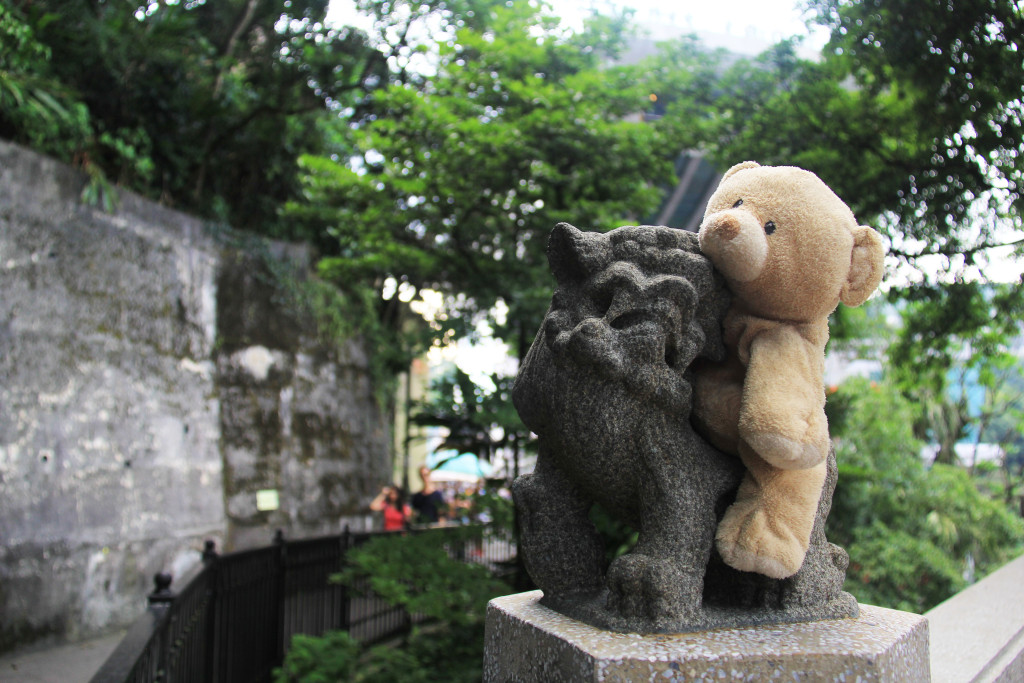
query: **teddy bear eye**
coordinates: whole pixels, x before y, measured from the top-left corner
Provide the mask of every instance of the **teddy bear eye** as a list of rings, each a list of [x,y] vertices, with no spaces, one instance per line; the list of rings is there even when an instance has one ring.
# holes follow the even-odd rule
[[[739,199],[734,203],[732,208],[736,208],[740,206],[744,203],[743,198]]]
[[[770,236],[776,229],[776,224],[772,221],[768,221],[764,226],[765,233]]]

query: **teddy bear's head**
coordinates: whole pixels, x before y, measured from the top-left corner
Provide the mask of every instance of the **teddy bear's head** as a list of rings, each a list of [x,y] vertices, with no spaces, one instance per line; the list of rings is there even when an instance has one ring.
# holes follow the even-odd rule
[[[883,271],[884,250],[879,234],[871,228],[858,225],[853,214],[843,201],[813,173],[799,168],[762,166],[750,160],[728,170],[709,202],[698,236],[701,249],[725,277],[732,291],[752,314],[771,319],[808,322],[828,317],[840,301],[852,307],[863,303],[879,284]]]

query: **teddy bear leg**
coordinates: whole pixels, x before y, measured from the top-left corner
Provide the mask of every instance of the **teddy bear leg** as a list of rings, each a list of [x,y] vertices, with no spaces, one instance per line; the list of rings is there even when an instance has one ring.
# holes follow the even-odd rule
[[[736,453],[739,439],[738,424],[742,399],[744,370],[738,359],[731,355],[721,364],[708,361],[698,361],[694,365],[693,398],[693,421],[695,429],[718,449],[728,453]]]
[[[729,507],[719,525],[716,540],[717,547],[724,561],[735,569],[759,573],[774,578],[785,578],[793,575],[800,569],[807,551],[826,473],[826,462],[805,470],[782,470],[766,462],[745,444],[741,443],[740,454],[747,471],[737,493],[736,501]]]
[[[605,562],[603,542],[589,518],[589,510],[592,503],[581,494],[560,469],[554,466],[542,447],[534,473],[521,476],[513,483],[512,492],[519,514],[520,538],[520,550],[525,567],[539,588],[552,597],[597,590],[602,587]]]

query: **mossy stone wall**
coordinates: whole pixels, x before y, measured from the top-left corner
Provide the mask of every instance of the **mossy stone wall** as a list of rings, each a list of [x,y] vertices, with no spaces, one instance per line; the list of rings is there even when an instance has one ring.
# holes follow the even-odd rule
[[[179,577],[198,562],[204,539],[213,538],[221,551],[266,544],[277,527],[293,538],[337,531],[343,524],[366,525],[364,509],[389,472],[387,424],[376,403],[365,350],[356,339],[327,347],[272,278],[274,259],[286,259],[300,276],[310,256],[293,245],[231,245],[201,221],[122,192],[113,215],[78,201],[86,178],[75,170],[0,140],[0,653],[23,646],[81,639],[124,626],[143,612],[153,573],[169,570]],[[256,509],[256,491],[278,491],[278,510]]]

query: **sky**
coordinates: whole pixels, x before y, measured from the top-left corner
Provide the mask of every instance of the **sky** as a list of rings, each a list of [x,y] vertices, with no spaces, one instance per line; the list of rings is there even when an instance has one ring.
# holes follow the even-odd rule
[[[700,32],[707,42],[720,42],[722,47],[729,47],[735,51],[746,53],[757,53],[782,39],[794,36],[805,36],[809,47],[815,52],[827,41],[828,33],[819,27],[810,32],[796,0],[723,0],[716,2],[665,3],[654,0],[622,0],[613,4],[635,10],[635,22],[652,31],[652,37],[659,39],[678,35],[678,29]],[[581,17],[593,4],[599,9],[612,3],[557,2],[553,4],[558,14],[560,8],[582,8]],[[663,30],[665,35],[656,35]]]
[[[722,46],[746,53],[757,53],[780,39],[796,35],[807,36],[808,49],[814,53],[825,43],[828,33],[818,28],[810,36],[797,0],[722,0],[715,2],[666,3],[655,0],[624,0],[616,2],[589,0],[550,0],[553,12],[567,21],[572,26],[580,26],[583,18],[594,8],[604,13],[611,6],[632,8],[636,11],[634,18],[639,25],[650,30],[654,39],[662,39],[693,31],[705,34],[705,40],[714,47]],[[329,20],[339,24],[367,28],[368,22],[355,11],[353,0],[331,0]]]

